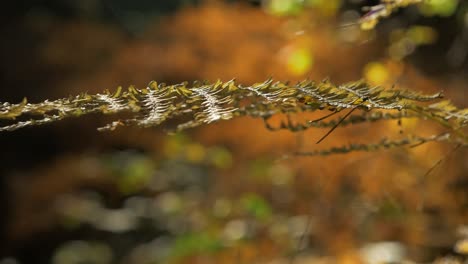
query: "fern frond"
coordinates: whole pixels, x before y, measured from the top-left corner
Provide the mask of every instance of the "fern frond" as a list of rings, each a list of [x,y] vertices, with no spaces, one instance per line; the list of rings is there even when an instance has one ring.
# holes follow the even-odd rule
[[[460,110],[449,101],[445,100],[440,102],[429,105],[426,109],[432,113],[434,115],[436,115],[446,120],[454,120],[454,121],[458,126],[462,127],[468,124],[468,109],[464,109]]]
[[[382,0],[380,4],[372,6],[366,7],[365,9],[367,12],[359,21],[362,29],[367,30],[373,29],[377,25],[380,20],[389,16],[398,9],[401,8],[406,7],[410,5],[418,4],[423,2],[423,0]]]
[[[413,113],[409,113],[406,111],[401,111],[394,113],[383,112],[379,111],[373,112],[364,112],[361,114],[355,115],[351,115],[344,120],[340,117],[328,121],[324,121],[325,118],[321,118],[317,120],[309,120],[303,123],[298,123],[294,124],[289,117],[286,122],[281,120],[279,127],[275,127],[271,126],[268,122],[269,117],[264,118],[265,125],[268,129],[272,131],[285,130],[289,130],[293,132],[297,132],[306,130],[310,128],[330,128],[336,126],[346,126],[358,124],[363,123],[371,123],[379,121],[390,120],[398,120],[411,118],[415,118],[418,116]],[[333,112],[325,117],[335,115],[338,112]]]
[[[425,143],[431,142],[450,141],[450,133],[444,133],[444,134],[427,137],[420,137],[416,136],[408,137],[403,139],[397,140],[382,139],[380,142],[371,144],[351,144],[346,146],[338,147],[333,147],[329,149],[319,150],[304,152],[295,152],[294,155],[299,156],[326,156],[336,154],[345,154],[350,152],[359,151],[364,151],[369,152],[376,151],[384,149],[389,149],[406,146],[415,147]]]
[[[165,120],[170,114],[174,108],[174,101],[177,97],[171,94],[171,90],[163,85],[159,85],[155,82],[151,82],[146,90],[142,91],[141,102],[142,111],[146,113],[143,119],[139,120],[135,120],[138,125],[145,127],[154,126],[158,125]]]
[[[468,142],[467,136],[460,130],[468,125],[468,109],[459,109],[448,101],[436,101],[442,97],[441,93],[426,95],[411,91],[369,86],[366,82],[360,81],[336,86],[327,80],[317,83],[308,80],[293,84],[274,81],[270,79],[264,82],[246,86],[240,85],[233,81],[209,83],[196,82],[191,86],[186,83],[168,85],[151,82],[145,89],[138,89],[132,86],[125,90],[119,87],[115,93],[106,92],[93,95],[83,94],[77,96],[33,104],[24,100],[18,104],[0,103],[0,131],[11,131],[25,127],[41,125],[72,117],[76,117],[92,113],[112,114],[129,113],[134,116],[128,119],[114,121],[98,129],[101,131],[113,130],[120,126],[152,127],[160,125],[171,119],[177,122],[176,131],[242,116],[258,117],[265,120],[267,128],[271,130],[286,129],[293,131],[300,131],[312,128],[336,127],[383,120],[407,118],[429,119],[444,126],[456,137]],[[323,118],[312,120],[303,124],[294,124],[290,121],[281,123],[280,127],[274,128],[266,122],[271,116],[280,113],[293,114],[325,110],[333,111]],[[346,117],[325,121],[329,117],[345,109],[364,111],[361,115],[352,115],[349,111]],[[183,116],[185,121],[181,121],[179,116]],[[356,150],[356,146],[350,149]]]

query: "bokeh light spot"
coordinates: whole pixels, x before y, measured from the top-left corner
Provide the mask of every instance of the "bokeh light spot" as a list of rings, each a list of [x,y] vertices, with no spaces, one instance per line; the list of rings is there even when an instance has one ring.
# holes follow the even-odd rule
[[[314,61],[312,52],[308,49],[303,47],[299,47],[291,51],[287,60],[287,68],[290,73],[296,76],[300,76],[305,74],[312,68]]]
[[[372,85],[380,85],[384,83],[388,80],[389,76],[388,70],[387,69],[382,63],[376,62],[371,62],[366,65],[364,69],[364,75],[366,80]]]
[[[274,15],[283,16],[297,14],[301,9],[301,4],[299,1],[295,0],[271,0],[266,2],[266,10],[272,14]]]
[[[458,4],[458,0],[426,0],[428,1],[424,1],[422,5],[420,5],[420,10],[423,15],[428,16],[432,16],[436,15],[440,16],[444,16],[444,17],[453,15],[455,12],[457,8]]]

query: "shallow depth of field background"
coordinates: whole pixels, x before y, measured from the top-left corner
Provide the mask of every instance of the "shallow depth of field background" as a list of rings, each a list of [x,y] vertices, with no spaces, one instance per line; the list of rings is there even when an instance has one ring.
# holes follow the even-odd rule
[[[369,263],[410,260],[418,262],[462,261],[464,256],[453,248],[468,232],[468,157],[466,148],[454,149],[453,145],[432,143],[416,147],[369,153],[355,153],[325,157],[281,157],[298,150],[310,150],[353,143],[372,143],[384,138],[399,138],[416,131],[424,135],[437,134],[439,127],[411,119],[360,125],[337,129],[321,145],[314,144],[327,130],[313,129],[300,133],[267,131],[261,119],[241,118],[209,125],[174,135],[164,133],[164,126],[146,129],[124,128],[108,133],[100,133],[95,130],[110,119],[99,114],[49,125],[0,134],[0,264],[27,263],[313,263]],[[334,84],[364,79],[373,85],[412,89],[429,93],[441,90],[461,108],[467,107],[468,71],[468,1],[432,0],[423,5],[409,7],[384,20],[372,31],[361,31],[354,22],[362,15],[362,7],[379,1],[309,0],[234,1],[78,0],[21,0],[3,4],[0,13],[0,102],[20,102],[24,97],[33,102],[130,85],[144,87],[151,80],[169,83],[199,80],[236,80],[247,85],[270,78],[294,82],[308,78],[319,81],[328,77]],[[284,116],[272,118],[272,123],[278,123]]]

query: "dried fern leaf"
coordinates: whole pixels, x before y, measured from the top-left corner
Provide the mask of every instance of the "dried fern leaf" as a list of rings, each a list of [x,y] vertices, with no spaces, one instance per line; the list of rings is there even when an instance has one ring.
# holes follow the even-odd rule
[[[11,131],[25,127],[41,125],[72,117],[78,117],[89,113],[116,114],[125,112],[133,115],[130,119],[116,120],[100,128],[100,131],[113,130],[120,126],[129,126],[148,127],[160,125],[171,119],[178,123],[175,129],[180,130],[242,116],[260,117],[266,120],[276,113],[286,113],[291,114],[327,110],[337,113],[345,109],[358,109],[366,111],[362,116],[352,115],[348,118],[329,121],[319,120],[299,125],[295,125],[283,123],[280,128],[298,132],[313,127],[327,127],[342,126],[388,119],[409,118],[407,117],[430,119],[452,130],[457,130],[456,136],[467,139],[459,130],[468,124],[468,109],[459,109],[448,101],[437,101],[443,94],[424,95],[417,92],[370,86],[362,81],[344,84],[338,86],[327,80],[317,83],[307,80],[294,84],[275,81],[269,79],[264,82],[246,86],[238,84],[234,81],[209,83],[196,82],[189,86],[186,82],[173,85],[158,84],[152,81],[145,89],[138,89],[132,86],[125,90],[119,87],[114,93],[106,92],[93,95],[86,94],[33,104],[24,100],[18,104],[0,103],[0,131]],[[375,110],[386,110],[384,114]],[[177,119],[183,115],[186,120]],[[426,102],[433,102],[428,106]]]
[[[400,111],[393,113],[379,111],[369,112],[366,111],[361,114],[351,115],[344,120],[340,117],[328,121],[322,120],[327,118],[332,115],[334,115],[338,112],[334,112],[322,118],[315,120],[310,120],[303,123],[298,123],[294,124],[289,118],[285,123],[285,121],[281,121],[280,125],[276,127],[271,126],[267,121],[269,117],[264,118],[265,125],[268,129],[272,131],[285,130],[289,130],[293,132],[297,132],[306,130],[310,128],[329,128],[333,127],[337,125],[341,126],[345,126],[354,125],[362,123],[371,123],[379,121],[390,120],[398,120],[411,118],[415,118],[418,116],[414,113],[409,113],[406,111]]]
[[[364,151],[369,152],[376,151],[384,149],[390,149],[400,147],[409,146],[413,147],[418,146],[425,143],[431,142],[450,141],[450,133],[444,133],[444,134],[427,137],[421,137],[415,136],[406,138],[399,140],[394,140],[382,139],[380,142],[372,144],[351,144],[347,146],[337,147],[333,147],[329,149],[317,150],[305,152],[295,152],[294,155],[297,156],[326,156],[336,154],[345,154],[350,152],[359,151]]]
[[[388,17],[399,8],[408,7],[406,6],[422,3],[424,0],[382,0],[380,4],[372,6],[364,7],[367,12],[359,21],[362,30],[370,30],[374,28],[378,23],[382,19]]]

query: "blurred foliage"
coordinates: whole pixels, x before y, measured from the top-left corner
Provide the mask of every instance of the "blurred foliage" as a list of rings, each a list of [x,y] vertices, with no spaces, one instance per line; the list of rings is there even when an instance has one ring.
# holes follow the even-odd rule
[[[459,3],[459,0],[430,0],[423,2],[423,3],[420,7],[420,11],[426,16],[432,16],[436,15],[443,16],[450,16],[454,14],[456,10]]]
[[[110,170],[110,174],[117,178],[118,185],[121,192],[125,194],[129,194],[140,190],[149,183],[151,176],[152,171],[154,170],[152,161],[146,157],[129,153],[121,152],[123,153],[116,153],[106,159]]]
[[[324,116],[318,111],[297,114],[280,113],[268,119],[269,128],[280,131],[270,133],[262,122],[246,117],[208,124],[173,135],[165,135],[160,129],[123,127],[110,133],[95,133],[94,128],[109,121],[105,116],[91,114],[86,118],[71,119],[45,126],[1,134],[0,201],[1,218],[0,263],[382,263],[463,263],[467,261],[467,148],[436,142],[408,148],[394,148],[377,153],[355,152],[342,156],[280,159],[286,154],[320,151],[314,142],[332,129],[341,118],[311,122]],[[466,108],[467,1],[424,1],[414,6],[394,9],[391,16],[380,17],[371,30],[363,31],[359,27],[372,10],[363,6],[379,6],[383,1],[209,1],[52,1],[12,2],[5,5],[0,25],[2,35],[0,101],[20,102],[26,94],[31,102],[83,93],[96,94],[106,87],[127,86],[146,87],[147,81],[153,79],[168,83],[199,80],[228,80],[236,76],[237,83],[255,83],[270,78],[295,82],[305,79],[321,80],[328,77],[339,84],[362,78],[372,87],[381,86],[388,90],[405,90],[431,94],[441,90],[461,108]],[[324,149],[351,143],[379,142],[384,134],[399,141],[417,134],[425,138],[446,132],[439,124],[404,111],[354,112],[319,145]],[[185,118],[166,121],[161,129],[171,129]],[[115,117],[122,120],[136,118],[127,112]],[[106,108],[99,102],[99,112]],[[432,104],[421,102],[423,108]]]
[[[53,258],[52,262],[53,264],[76,263],[88,263],[105,264],[112,263],[112,253],[110,248],[105,244],[97,242],[76,241],[72,241],[65,244],[58,248],[56,253]]]

